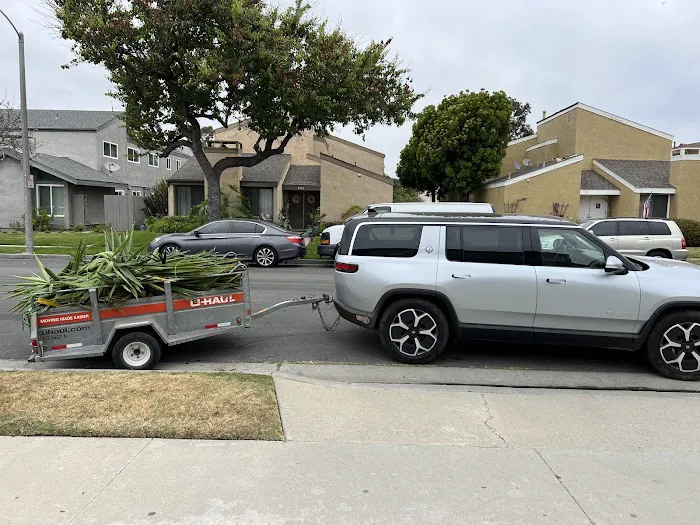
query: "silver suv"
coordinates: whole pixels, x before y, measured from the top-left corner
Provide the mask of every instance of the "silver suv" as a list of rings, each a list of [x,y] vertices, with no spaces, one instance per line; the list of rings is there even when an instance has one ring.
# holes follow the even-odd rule
[[[688,252],[683,234],[677,224],[673,220],[663,219],[616,218],[590,221],[582,224],[582,227],[590,231],[600,238],[610,246],[625,255],[640,256],[647,256],[661,258],[671,258],[681,260],[687,260]]]
[[[670,379],[700,380],[700,267],[685,262],[641,257],[628,260],[584,228],[560,219],[519,216],[425,217],[384,213],[380,216],[355,219],[346,224],[335,264],[335,304],[342,317],[358,325],[378,330],[383,347],[397,360],[407,363],[426,363],[435,359],[452,339],[472,339],[561,344],[645,351],[653,368]]]

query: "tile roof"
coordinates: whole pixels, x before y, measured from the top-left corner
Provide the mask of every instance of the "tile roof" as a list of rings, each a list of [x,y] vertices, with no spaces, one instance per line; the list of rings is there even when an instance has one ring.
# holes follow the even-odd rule
[[[39,169],[73,184],[77,185],[100,186],[114,187],[113,186],[127,185],[118,179],[91,168],[83,164],[66,157],[60,157],[44,154],[37,154],[30,159],[30,165],[35,168]],[[9,156],[21,162],[21,156],[14,152],[3,150],[0,154]]]
[[[610,182],[594,171],[590,170],[583,170],[581,173],[581,190],[620,190],[617,186]]]
[[[276,183],[279,183],[286,172],[291,160],[291,154],[281,154],[271,156],[255,166],[243,168],[243,174],[241,182]]]
[[[320,180],[321,170],[320,165],[291,165],[284,181],[284,186],[297,186],[316,187],[320,188]]]
[[[593,159],[598,163],[622,179],[635,188],[673,188],[669,181],[670,177],[670,161],[638,160]]]
[[[121,112],[103,111],[69,110],[54,110],[30,109],[28,112],[28,126],[30,129],[45,130],[96,130],[119,116]]]

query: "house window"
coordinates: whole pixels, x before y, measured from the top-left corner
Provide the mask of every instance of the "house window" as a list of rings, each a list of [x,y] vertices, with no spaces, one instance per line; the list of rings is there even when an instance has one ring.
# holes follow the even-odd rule
[[[123,196],[126,195],[125,189],[121,188],[117,188],[116,190],[115,188],[115,194]]]
[[[171,170],[171,158],[167,157],[169,158],[166,158],[166,168],[167,170]]]
[[[651,197],[651,207],[649,215],[649,218],[667,218],[669,209],[669,195],[661,194],[653,194]],[[649,194],[641,194],[640,199],[639,216],[643,217],[643,205],[649,196]]]
[[[103,153],[104,157],[118,159],[118,145],[114,143],[103,141]]]
[[[57,217],[65,217],[65,188],[63,185],[49,184],[37,184],[36,187],[37,209],[43,209],[50,215]]]
[[[184,216],[188,215],[192,207],[199,205],[204,201],[204,185],[194,185],[192,186],[175,186],[176,202],[176,214],[180,216]]]
[[[129,147],[127,149],[127,158],[128,162],[135,163],[140,163],[140,153],[138,149]]]
[[[151,167],[159,167],[159,157],[158,155],[153,153],[149,153],[148,156],[148,165]]]
[[[252,215],[255,217],[269,216],[269,218],[273,218],[274,208],[273,202],[274,196],[272,188],[254,188],[244,187],[242,190],[244,196],[248,201]]]
[[[131,194],[133,195],[131,196],[142,196],[142,190],[132,190]]]
[[[179,170],[181,168],[182,164],[181,160],[176,160],[176,170]]]

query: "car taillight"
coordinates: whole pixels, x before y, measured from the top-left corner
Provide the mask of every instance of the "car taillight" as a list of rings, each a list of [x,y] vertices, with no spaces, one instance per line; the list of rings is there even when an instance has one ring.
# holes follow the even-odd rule
[[[681,239],[681,248],[683,249],[687,249],[686,240],[683,236]]]
[[[358,271],[359,267],[358,265],[339,262],[335,262],[335,270],[342,273],[355,273]]]
[[[288,241],[294,244],[299,244],[299,245],[303,244],[303,238],[299,236],[288,236],[286,237]]]
[[[330,244],[330,240],[328,239],[321,239],[320,244],[323,245],[328,245]]]

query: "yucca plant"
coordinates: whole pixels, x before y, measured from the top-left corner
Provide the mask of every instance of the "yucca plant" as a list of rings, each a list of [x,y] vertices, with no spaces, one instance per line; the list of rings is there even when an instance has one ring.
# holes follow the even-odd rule
[[[176,252],[168,254],[148,253],[141,249],[134,249],[132,231],[121,235],[112,230],[105,233],[105,249],[87,261],[87,246],[81,242],[65,268],[58,273],[54,273],[37,258],[40,273],[27,277],[16,277],[20,280],[8,294],[10,298],[19,299],[13,310],[17,312],[35,311],[40,312],[59,307],[89,307],[89,289],[96,289],[99,302],[116,308],[132,299],[139,299],[164,294],[164,281],[171,281],[174,295],[186,297],[205,291],[220,288],[231,288],[240,285],[240,273],[232,273],[239,265],[238,260],[222,257],[211,252],[191,253]]]

